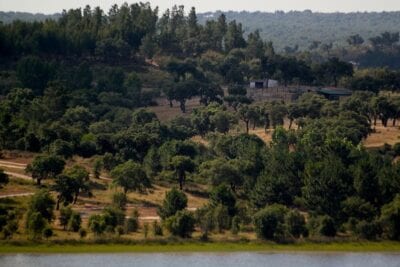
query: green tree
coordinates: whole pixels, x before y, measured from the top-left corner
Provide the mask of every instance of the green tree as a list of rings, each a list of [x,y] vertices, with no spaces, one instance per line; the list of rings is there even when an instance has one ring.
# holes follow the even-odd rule
[[[36,213],[36,212],[40,213],[43,218],[50,222],[54,219],[54,210],[55,202],[54,200],[48,191],[44,190],[40,190],[32,196],[28,206],[28,218],[30,213]]]
[[[189,172],[193,172],[195,168],[195,164],[191,159],[190,157],[184,156],[176,156],[171,159],[170,163],[170,167],[175,173],[178,179],[180,190],[183,190],[183,186],[186,180],[186,173]]]
[[[82,219],[81,220],[81,215],[79,213],[73,212],[68,222],[68,228],[69,230],[74,232],[78,232],[81,227]]]
[[[25,88],[31,88],[36,95],[41,95],[47,84],[52,78],[54,74],[54,69],[51,65],[46,62],[35,56],[28,56],[23,58],[18,62],[17,69],[17,74],[18,78],[21,82]]]
[[[66,228],[73,212],[74,211],[70,208],[72,207],[66,206],[68,207],[62,207],[60,210],[60,215],[59,217],[60,225],[63,226],[63,229],[66,230]]]
[[[298,238],[301,236],[305,236],[305,238],[308,234],[308,232],[306,226],[305,218],[299,211],[295,210],[290,210],[285,216],[285,222],[287,226],[288,230],[288,231],[293,237]]]
[[[400,240],[400,195],[397,195],[393,200],[393,201],[383,206],[381,210],[381,214],[380,221],[382,222],[384,234],[390,239],[393,240]]]
[[[225,184],[221,184],[213,189],[210,194],[210,201],[211,205],[215,207],[219,205],[222,205],[227,208],[229,216],[232,217],[236,214],[237,211],[236,206],[236,197],[231,189]]]
[[[304,172],[304,179],[303,196],[306,202],[308,208],[321,214],[326,214],[334,218],[338,218],[339,213],[341,209],[340,205],[343,200],[345,200],[348,195],[351,188],[352,181],[348,171],[339,159],[328,155],[327,158],[320,162],[310,162],[306,164]]]
[[[284,221],[287,210],[285,206],[274,204],[263,209],[257,212],[254,216],[254,220],[255,230],[258,237],[262,239],[273,240],[278,240],[283,235],[285,235],[284,230],[285,226],[284,225],[285,221]]]
[[[128,161],[114,168],[111,172],[111,176],[114,180],[113,181],[114,184],[122,187],[125,195],[130,191],[137,191],[142,192],[151,186],[151,183],[144,171],[141,165],[132,161]]]
[[[65,162],[61,159],[55,156],[39,156],[35,157],[32,163],[27,166],[26,171],[26,172],[31,174],[33,179],[36,179],[37,183],[37,185],[40,185],[43,179],[54,178],[63,171],[65,164]]]
[[[176,214],[168,218],[165,223],[168,230],[172,235],[177,236],[184,238],[190,238],[195,229],[195,219],[192,213],[187,211],[178,211]]]
[[[180,191],[175,188],[172,188],[171,190],[166,193],[162,206],[159,208],[157,212],[160,217],[164,220],[176,214],[178,211],[183,210],[187,207],[187,203],[188,201],[187,197],[184,193]]]

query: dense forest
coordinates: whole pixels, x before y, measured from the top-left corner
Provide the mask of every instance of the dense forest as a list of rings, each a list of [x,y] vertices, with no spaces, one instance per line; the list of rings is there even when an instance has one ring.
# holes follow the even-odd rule
[[[99,179],[102,172],[110,176],[113,184],[121,190],[113,195],[112,204],[99,214],[90,216],[87,227],[96,237],[107,233],[120,235],[138,231],[138,214],[124,218],[128,192],[145,192],[156,183],[167,182],[171,187],[158,211],[162,224],[154,223],[154,232],[162,235],[163,228],[176,237],[188,238],[197,229],[204,241],[214,232],[254,230],[259,238],[284,242],[307,238],[344,236],[371,239],[400,239],[400,181],[399,144],[369,151],[361,142],[370,135],[379,121],[385,127],[396,124],[400,116],[400,98],[382,92],[396,92],[400,87],[399,72],[388,69],[360,69],[328,52],[316,59],[297,52],[281,54],[276,52],[272,43],[263,40],[258,30],[244,35],[244,26],[236,21],[229,22],[224,14],[201,25],[193,7],[187,15],[183,7],[174,7],[161,15],[148,4],[114,5],[107,13],[99,8],[88,8],[64,11],[59,19],[36,22],[16,22],[0,25],[0,149],[33,152],[36,156],[26,169],[41,189],[34,195],[25,210],[0,206],[0,227],[5,238],[10,238],[18,229],[18,220],[24,212],[25,230],[33,237],[51,237],[55,209],[65,230],[86,236],[79,213],[72,211],[81,195],[90,195],[94,189],[93,180]],[[309,91],[290,103],[279,101],[262,102],[248,97],[246,84],[252,79],[275,78],[284,86],[306,85],[311,87],[346,86],[354,90],[353,96],[341,101],[332,101]],[[194,212],[188,211],[185,190],[188,183],[197,183],[207,187],[208,203]],[[381,32],[371,39],[373,51],[383,53],[398,51],[399,33]],[[157,98],[164,98],[171,106],[179,105],[182,115],[167,121],[160,121],[150,107],[157,105]],[[92,176],[85,167],[67,164],[75,156],[94,159]],[[272,133],[272,141],[267,143],[249,132],[253,128],[262,128],[267,133]],[[187,101],[193,98],[199,101],[199,107],[189,113],[186,108]],[[360,36],[352,35],[353,46],[361,45]],[[6,184],[9,180],[5,172],[0,172],[0,182]],[[204,142],[194,142],[193,137],[201,138]]]
[[[226,15],[227,21],[235,20],[243,24],[246,35],[258,29],[262,38],[273,42],[275,47],[280,51],[287,46],[293,46],[298,45],[300,50],[306,50],[315,40],[326,44],[333,43],[334,47],[342,47],[348,45],[347,40],[348,36],[358,34],[366,40],[376,36],[385,31],[396,32],[400,23],[400,12],[375,12],[353,13],[322,13],[307,11],[295,11],[289,12],[277,11],[273,13],[259,12],[248,12],[244,11],[240,12],[227,11],[227,12],[218,11],[198,14],[199,23],[204,25],[207,20],[218,18],[222,14]],[[26,21],[43,21],[46,19],[58,19],[62,14],[47,15],[16,12],[0,12],[0,21],[7,23],[17,20]]]

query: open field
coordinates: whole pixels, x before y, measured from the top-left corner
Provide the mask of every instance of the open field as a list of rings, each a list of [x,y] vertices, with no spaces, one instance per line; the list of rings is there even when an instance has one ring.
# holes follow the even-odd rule
[[[19,253],[144,253],[193,252],[238,252],[242,251],[247,252],[358,252],[362,253],[369,252],[375,252],[400,253],[400,242],[339,242],[317,243],[300,243],[283,245],[269,242],[204,242],[172,240],[168,241],[152,240],[154,241],[131,242],[131,243],[121,240],[119,244],[115,239],[108,244],[102,244],[79,242],[54,244],[47,242],[37,244],[33,243],[13,243],[15,244],[3,243],[0,244],[0,254]]]

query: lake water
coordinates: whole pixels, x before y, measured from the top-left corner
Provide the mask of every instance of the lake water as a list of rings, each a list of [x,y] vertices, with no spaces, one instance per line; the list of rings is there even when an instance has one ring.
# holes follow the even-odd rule
[[[75,267],[79,266],[92,267],[131,267],[135,266],[152,267],[217,267],[226,266],[251,267],[255,266],[288,267],[297,266],[312,267],[316,266],[321,267],[348,267],[400,267],[400,254],[365,253],[189,253],[185,254],[169,253],[164,254],[51,254],[45,255],[31,254],[0,255],[0,267]]]

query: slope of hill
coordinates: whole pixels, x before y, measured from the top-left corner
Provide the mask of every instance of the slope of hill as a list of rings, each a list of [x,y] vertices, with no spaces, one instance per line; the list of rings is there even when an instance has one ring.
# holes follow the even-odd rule
[[[20,12],[6,12],[0,11],[0,22],[7,23],[11,23],[11,22],[16,20],[27,21],[43,21],[47,19],[58,19],[61,15],[57,13],[55,14],[48,15],[39,13],[33,14],[34,13]]]
[[[229,21],[234,20],[242,23],[246,33],[259,29],[263,38],[272,41],[277,49],[282,49],[286,46],[292,47],[298,44],[300,49],[307,49],[313,41],[319,41],[323,43],[332,43],[335,45],[342,45],[346,44],[346,40],[350,35],[359,34],[366,40],[369,38],[376,36],[385,31],[394,32],[399,32],[398,26],[400,23],[400,12],[362,13],[314,13],[310,11],[277,12],[273,13],[257,12],[224,12],[218,11],[214,13],[204,13],[199,15],[199,21],[204,24],[207,19],[216,18],[223,12]]]

